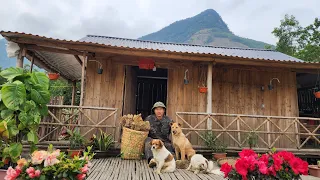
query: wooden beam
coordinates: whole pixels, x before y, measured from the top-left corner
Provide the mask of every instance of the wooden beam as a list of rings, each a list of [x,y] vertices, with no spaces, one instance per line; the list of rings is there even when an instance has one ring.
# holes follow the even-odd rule
[[[207,65],[208,68],[207,73],[207,89],[208,87],[207,96],[207,113],[212,113],[212,76],[213,64],[212,62]],[[213,119],[209,118],[207,120],[207,129],[212,129],[212,120]]]
[[[76,58],[80,65],[82,65],[82,61],[78,55],[74,55],[75,59]]]
[[[151,57],[155,57],[160,58],[193,61],[208,61],[212,62],[213,60],[218,63],[225,64],[236,64],[243,65],[260,66],[269,67],[284,68],[307,69],[320,69],[320,63],[302,63],[290,62],[278,61],[255,59],[244,58],[234,57],[229,57],[221,55],[203,54],[190,53],[172,52],[163,51],[157,50],[139,49],[135,49],[124,47],[112,47],[104,45],[99,44],[72,42],[42,38],[38,39],[31,39],[28,36],[24,37],[9,37],[8,35],[9,40],[18,43],[34,44],[46,46],[52,46],[61,47],[83,51],[96,52],[126,55],[130,56]],[[1,33],[5,36],[9,33]]]
[[[64,54],[79,55],[83,55],[83,52],[78,51],[74,50],[62,49],[60,48],[46,47],[36,45],[32,45],[28,44],[24,46],[29,50],[43,51],[48,52],[59,53]]]

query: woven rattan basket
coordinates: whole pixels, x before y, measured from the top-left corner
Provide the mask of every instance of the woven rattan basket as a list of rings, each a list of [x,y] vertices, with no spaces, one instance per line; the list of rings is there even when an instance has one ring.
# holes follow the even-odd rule
[[[234,168],[235,168],[235,164],[238,158],[234,157],[225,157],[227,158],[222,158],[217,161],[217,162],[220,166],[225,163],[227,163],[233,167]]]
[[[123,127],[123,132],[121,142],[121,158],[124,159],[131,159],[137,160],[141,159],[143,154],[144,148],[144,142],[148,135],[148,132],[141,131],[137,131],[127,128]]]

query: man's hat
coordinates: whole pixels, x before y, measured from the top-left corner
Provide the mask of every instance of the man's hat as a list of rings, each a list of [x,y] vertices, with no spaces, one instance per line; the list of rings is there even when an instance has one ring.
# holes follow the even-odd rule
[[[165,107],[164,103],[160,102],[157,102],[153,105],[152,110],[153,110],[158,107],[161,107],[166,109],[166,105]]]

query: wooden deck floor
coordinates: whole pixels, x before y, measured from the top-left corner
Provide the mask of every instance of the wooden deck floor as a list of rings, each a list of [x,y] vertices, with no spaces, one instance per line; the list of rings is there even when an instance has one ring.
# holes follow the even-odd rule
[[[221,180],[225,179],[221,176],[210,174],[211,175],[205,174],[200,174],[196,175],[191,172],[184,170],[178,169],[173,173],[164,173],[160,175],[155,174],[152,169],[147,166],[147,162],[144,160],[139,161],[137,160],[123,160],[119,158],[108,158],[106,159],[97,159],[92,161],[92,165],[91,171],[89,175],[88,180],[203,180]]]
[[[92,162],[92,166],[87,180],[221,180],[225,179],[221,176],[210,174],[200,174],[196,175],[191,172],[182,169],[178,169],[173,173],[164,173],[160,175],[155,174],[152,169],[147,166],[147,162],[144,160],[139,161],[135,160],[123,160],[119,158],[108,158],[104,159],[94,159]],[[303,176],[301,180],[320,180],[320,178],[309,176]]]

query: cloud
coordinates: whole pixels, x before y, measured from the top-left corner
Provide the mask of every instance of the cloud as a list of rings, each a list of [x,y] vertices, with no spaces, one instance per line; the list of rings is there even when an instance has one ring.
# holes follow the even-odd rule
[[[54,1],[32,0],[14,0],[8,1],[4,0],[0,0],[0,30],[6,30],[23,32],[42,35],[59,38],[77,40],[89,34],[135,38],[157,31],[173,22],[193,16],[209,8],[216,10],[228,25],[231,31],[240,36],[275,44],[276,40],[271,33],[274,27],[278,26],[285,13],[294,14],[303,26],[312,23],[315,17],[320,17],[320,13],[317,9],[320,5],[320,1],[316,0],[309,0],[307,4],[299,0],[285,0],[281,1],[277,0],[264,1],[244,0],[177,0],[173,1],[167,0],[102,0],[58,0]]]

